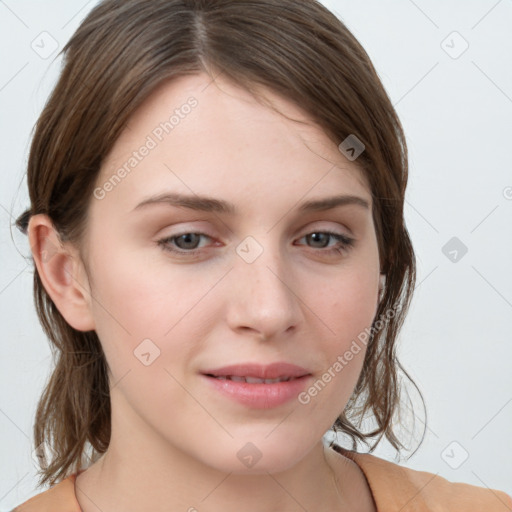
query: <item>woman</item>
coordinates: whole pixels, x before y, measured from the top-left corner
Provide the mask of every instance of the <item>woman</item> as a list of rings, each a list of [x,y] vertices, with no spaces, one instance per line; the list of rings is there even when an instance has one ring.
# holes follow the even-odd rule
[[[35,264],[35,298],[42,325],[58,352],[56,367],[38,406],[34,436],[41,458],[41,483],[53,486],[14,510],[45,510],[217,510],[314,511],[432,510],[445,506],[452,510],[503,510],[512,500],[503,492],[450,482],[433,474],[406,469],[355,449],[358,441],[385,437],[399,451],[403,446],[396,434],[400,397],[395,341],[411,299],[415,281],[414,254],[402,215],[407,176],[407,153],[402,127],[367,55],[340,20],[314,0],[104,1],[94,8],[65,47],[65,67],[38,123],[27,166],[31,208],[20,217],[17,225],[28,233]],[[323,443],[323,436],[331,428],[352,439],[352,451]],[[359,427],[370,411],[377,427],[364,434]]]

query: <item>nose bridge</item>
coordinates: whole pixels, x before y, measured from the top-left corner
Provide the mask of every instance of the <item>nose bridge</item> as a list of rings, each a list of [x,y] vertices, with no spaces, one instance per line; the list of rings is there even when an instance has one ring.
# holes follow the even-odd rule
[[[271,234],[266,234],[246,237],[236,248],[237,256],[235,260],[235,268],[234,277],[237,282],[235,289],[232,306],[234,312],[231,320],[239,327],[251,328],[269,337],[283,333],[291,326],[297,324],[300,318],[300,310],[294,290],[292,273],[283,257],[279,243]]]

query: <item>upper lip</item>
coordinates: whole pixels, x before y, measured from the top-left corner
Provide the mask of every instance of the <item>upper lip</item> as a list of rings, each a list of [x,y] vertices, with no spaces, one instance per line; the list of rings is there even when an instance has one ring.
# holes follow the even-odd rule
[[[278,362],[267,365],[263,365],[254,363],[245,363],[235,364],[218,368],[206,370],[201,372],[206,375],[221,376],[230,376],[251,377],[263,379],[271,379],[291,377],[299,377],[311,374],[305,369],[296,365],[284,362]]]

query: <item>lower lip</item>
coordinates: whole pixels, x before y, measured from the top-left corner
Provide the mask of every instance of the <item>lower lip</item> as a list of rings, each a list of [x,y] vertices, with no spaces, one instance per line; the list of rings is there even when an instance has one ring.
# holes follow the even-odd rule
[[[250,383],[220,379],[204,375],[202,376],[209,381],[211,386],[226,396],[242,404],[253,408],[262,409],[269,409],[279,406],[297,398],[299,394],[303,391],[311,375],[303,376],[290,381],[267,384],[263,383]]]

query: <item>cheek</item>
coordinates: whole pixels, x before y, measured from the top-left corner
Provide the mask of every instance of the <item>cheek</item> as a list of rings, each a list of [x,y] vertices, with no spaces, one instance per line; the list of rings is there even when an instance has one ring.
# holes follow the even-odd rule
[[[352,268],[341,272],[337,278],[331,280],[317,296],[316,309],[320,314],[325,323],[331,328],[331,332],[342,344],[355,337],[366,328],[371,326],[377,310],[378,286],[377,278],[378,270],[372,270],[372,265],[359,264]]]
[[[368,272],[368,268],[343,274],[324,289],[325,293],[318,294],[312,310],[319,312],[318,316],[329,329],[322,329],[329,334],[324,336],[321,349],[325,355],[323,371],[314,385],[314,389],[310,388],[305,401],[309,399],[313,408],[322,408],[334,403],[339,405],[333,409],[339,413],[343,410],[352,393],[363,366],[370,330],[375,316],[378,284],[374,282],[376,274]]]
[[[137,338],[153,335],[160,336],[172,326],[172,321],[184,309],[182,297],[189,295],[192,290],[184,289],[185,283],[178,267],[172,273],[169,268],[150,260],[154,253],[158,256],[158,248],[152,249],[149,259],[144,251],[119,250],[120,244],[106,242],[101,253],[95,253],[93,263],[95,285],[93,291],[93,303],[95,317],[100,324],[100,328],[109,326],[117,332]],[[101,254],[109,254],[108,260]]]
[[[212,306],[211,300],[204,300],[222,273],[205,270],[204,276],[200,276],[183,265],[171,265],[155,250],[156,258],[149,262],[143,251],[121,251],[115,248],[120,245],[110,241],[104,244],[102,254],[109,254],[108,261],[98,252],[91,256],[94,279],[92,306],[97,332],[114,377],[119,378],[131,369],[140,369],[141,360],[152,361],[151,366],[155,368],[160,366],[178,371],[179,361],[201,350],[201,340],[206,338],[205,330],[210,311],[204,309]],[[145,376],[152,379],[153,372]]]

